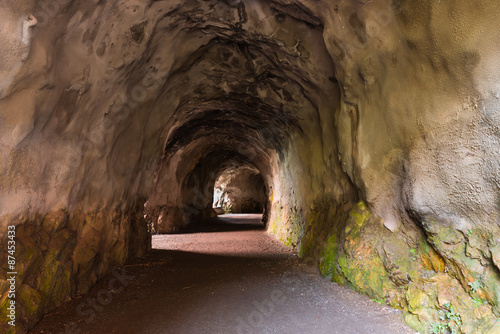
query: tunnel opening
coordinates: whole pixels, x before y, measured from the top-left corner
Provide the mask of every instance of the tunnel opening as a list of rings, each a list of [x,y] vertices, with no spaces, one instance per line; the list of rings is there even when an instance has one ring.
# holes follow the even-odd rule
[[[262,146],[248,137],[246,142],[242,142],[242,138],[227,138],[227,132],[224,137],[217,138],[218,145],[214,145],[204,137],[199,140],[194,140],[181,150],[169,154],[160,164],[157,180],[154,189],[145,205],[145,211],[148,222],[152,225],[155,233],[174,233],[190,225],[202,224],[208,220],[217,216],[217,207],[214,208],[214,198],[217,191],[222,189],[216,187],[218,179],[225,180],[223,185],[224,189],[230,180],[228,189],[238,197],[230,197],[228,190],[225,195],[235,207],[235,213],[258,213],[262,216],[265,207],[269,206],[267,199],[267,183],[273,179],[272,173],[273,165],[271,152],[266,152]],[[217,200],[224,205],[224,196]],[[235,175],[238,184],[233,186]]]
[[[213,207],[218,215],[224,214],[258,213],[263,214],[265,208],[267,204],[266,186],[259,170],[254,167],[248,166],[243,166],[235,169],[227,170],[223,171],[217,178],[214,185],[214,196]]]

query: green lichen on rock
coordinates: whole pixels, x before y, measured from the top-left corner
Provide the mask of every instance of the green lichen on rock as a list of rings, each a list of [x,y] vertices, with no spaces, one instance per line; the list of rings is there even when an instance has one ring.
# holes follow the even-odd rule
[[[80,288],[83,293],[100,277],[109,272],[110,267],[121,264],[134,253],[135,244],[131,247],[130,235],[131,228],[123,225],[131,224],[130,216],[137,214],[132,210],[126,213],[116,210],[110,214],[81,213],[75,214],[70,218],[64,211],[35,216],[30,219],[23,217],[9,223],[17,225],[16,244],[16,263],[18,290],[16,297],[18,314],[16,327],[21,333],[32,327],[41,316],[69,299]],[[0,315],[5,317],[6,293],[9,287],[4,279],[0,279],[1,306]],[[0,325],[0,332],[8,332],[9,328]],[[4,276],[6,271],[3,267]]]
[[[289,209],[280,205],[279,203],[273,203],[272,207],[273,207],[271,219],[269,225],[269,232],[273,234],[287,246],[295,247],[298,243],[304,227],[304,222],[300,214],[295,207]]]
[[[483,328],[483,332],[476,331],[478,332],[475,333],[482,334],[496,334],[500,333],[500,319],[490,319],[482,322],[478,328]]]
[[[294,206],[288,213],[286,221],[285,233],[284,234],[286,237],[285,243],[286,245],[295,247],[297,244],[303,229],[303,222],[302,218]]]
[[[359,202],[350,212],[345,226],[341,248],[336,265],[330,267],[335,268],[332,278],[336,282],[350,285],[358,291],[362,292],[375,299],[388,301],[393,304],[401,299],[399,293],[393,294],[394,291],[398,292],[397,287],[390,277],[384,266],[383,256],[379,255],[383,252],[384,236],[389,236],[390,232],[384,227],[382,223],[373,216],[371,212],[363,202]]]
[[[428,239],[435,249],[439,250],[440,254],[443,258],[453,279],[457,279],[461,285],[463,290],[468,292],[474,298],[480,298],[488,301],[496,315],[500,317],[500,290],[499,286],[500,276],[496,267],[494,253],[495,255],[496,245],[495,238],[491,232],[477,229],[460,230],[447,221],[441,222],[431,219],[427,219],[423,225],[429,237]],[[471,289],[471,285],[479,282],[483,281],[480,289]]]
[[[484,305],[475,308],[474,301],[463,287],[458,279],[453,278],[446,273],[438,273],[429,276],[422,276],[417,280],[409,284],[405,297],[407,302],[405,321],[412,327],[423,333],[432,333],[432,323],[435,327],[440,325],[447,329],[451,329],[450,324],[451,324],[456,333],[480,333],[487,332],[488,328],[492,326],[492,320],[496,317],[492,314],[491,307]],[[460,317],[461,324],[456,325],[444,316],[448,312],[451,305],[453,308],[453,313]]]
[[[500,243],[489,248],[493,264],[497,267],[498,270],[500,270]]]
[[[321,247],[321,242],[320,238],[325,229],[323,223],[329,218],[325,216],[325,209],[323,205],[311,205],[304,216],[304,224],[303,231],[300,238],[298,245],[298,253],[300,257],[305,257],[317,259],[316,253],[318,252],[318,248]]]
[[[59,211],[50,213],[45,216],[41,224],[42,228],[47,234],[52,235],[56,233],[62,229],[66,227],[69,221],[69,215],[64,209]]]
[[[17,296],[17,300],[20,305],[22,305],[22,309],[23,315],[26,319],[30,319],[37,318],[40,312],[42,311],[39,306],[42,300],[42,294],[35,289],[26,284],[22,284],[19,289],[18,295]]]
[[[314,240],[315,226],[313,225],[309,225],[306,223],[305,231],[298,245],[298,256],[302,258],[311,253],[311,252],[316,245],[315,238]]]
[[[496,316],[500,318],[500,273],[497,269],[490,265],[485,271],[483,277],[485,297],[492,307],[494,312]]]
[[[357,203],[349,213],[349,218],[346,225],[345,230],[346,234],[351,235],[351,239],[360,237],[362,231],[362,227],[366,225],[367,221],[372,217],[372,214],[364,202],[360,201],[362,202]]]
[[[320,271],[322,275],[327,276],[332,276],[335,270],[335,265],[337,261],[337,258],[339,246],[339,240],[337,234],[331,234],[326,243],[323,247],[321,256],[320,261]]]
[[[414,314],[418,314],[419,310],[429,305],[430,298],[421,288],[418,284],[413,283],[408,286],[406,291],[406,295],[405,295],[407,302],[408,311]]]
[[[389,296],[389,292],[396,290],[387,273],[384,269],[383,264],[380,258],[373,254],[374,250],[370,246],[358,251],[359,261],[354,261],[352,256],[341,255],[339,259],[339,265],[341,272],[341,274],[349,284],[357,290],[366,294],[372,298],[386,300]]]
[[[435,226],[424,235],[407,240],[385,228],[383,222],[375,216],[363,202],[358,202],[350,211],[344,223],[336,223],[341,229],[330,229],[319,253],[319,269],[324,276],[331,276],[333,281],[348,286],[377,300],[382,300],[394,307],[404,309],[404,320],[413,328],[422,333],[431,333],[431,323],[438,324],[448,304],[452,305],[454,312],[460,315],[461,324],[454,329],[459,333],[476,333],[491,332],[496,325],[494,311],[496,312],[500,294],[495,288],[478,290],[473,296],[469,294],[470,287],[466,284],[481,277],[485,285],[495,285],[500,279],[496,270],[483,271],[484,275],[477,275],[471,268],[477,269],[480,261],[466,255],[466,240],[461,232],[447,227]],[[474,298],[484,298],[485,303],[480,306],[475,306]],[[445,272],[448,266],[456,269]],[[454,257],[450,260],[447,256]]]
[[[70,297],[71,293],[71,263],[69,262],[61,261],[61,249],[55,248],[50,248],[44,255],[43,271],[35,278],[36,287],[43,297],[44,305],[40,305],[40,307],[45,307],[50,308],[58,306]]]
[[[282,222],[283,216],[283,207],[278,203],[274,202],[272,205],[272,216],[271,216],[268,229],[269,229],[269,232],[276,235]]]
[[[445,264],[444,260],[429,244],[426,240],[422,238],[419,244],[420,250],[421,250],[420,259],[423,265],[426,269],[435,271],[436,272],[444,272],[445,268]]]

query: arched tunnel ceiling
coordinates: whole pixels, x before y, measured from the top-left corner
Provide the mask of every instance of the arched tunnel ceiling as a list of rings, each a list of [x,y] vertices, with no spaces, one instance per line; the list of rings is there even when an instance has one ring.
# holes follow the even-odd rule
[[[190,17],[188,26],[183,33],[188,41],[210,37],[210,41],[189,43],[193,51],[182,60],[179,66],[174,65],[174,70],[163,88],[166,96],[175,95],[181,100],[174,114],[166,147],[167,151],[174,146],[181,147],[196,138],[207,137],[207,143],[218,140],[219,136],[226,137],[239,136],[238,142],[271,148],[282,154],[288,136],[294,131],[289,128],[294,126],[301,130],[299,122],[305,118],[316,117],[319,87],[324,87],[327,73],[317,76],[319,59],[333,69],[321,36],[321,27],[299,21],[258,2],[253,2],[247,6],[241,2],[229,7],[219,3],[209,5],[208,16],[205,11],[202,17],[194,17],[189,6],[184,6],[163,17],[169,20]],[[226,13],[221,21],[221,7],[225,7],[233,16]],[[262,17],[275,19],[270,23]],[[316,57],[307,49],[316,51]],[[321,52],[317,52],[319,44]]]
[[[171,157],[176,154],[184,155],[177,166],[177,180],[191,177],[185,172],[190,168],[181,162],[191,164],[198,159],[199,153],[214,145],[222,149],[231,150],[233,155],[239,155],[258,166],[269,183],[276,172],[276,159],[283,161],[293,136],[299,135],[306,136],[311,133],[311,125],[319,130],[322,121],[318,105],[326,102],[328,94],[332,99],[331,106],[339,103],[339,89],[334,76],[334,68],[322,38],[322,27],[317,19],[312,25],[309,15],[302,15],[308,18],[306,22],[288,15],[258,1],[247,4],[240,2],[235,6],[218,3],[209,5],[208,15],[204,14],[202,18],[184,6],[164,16],[162,20],[174,20],[189,15],[188,26],[182,31],[183,37],[189,42],[190,54],[173,65],[173,69],[158,99],[163,106],[170,106],[171,97],[175,96],[178,101],[177,108],[169,122],[169,131],[165,147],[165,164],[176,162]],[[173,185],[160,177],[148,205],[172,204],[173,199],[166,192],[172,192]],[[224,14],[222,20],[219,12],[223,6],[234,15]],[[217,169],[217,164],[211,163],[204,168]],[[291,11],[298,18],[300,10],[295,8]],[[190,146],[187,154],[177,152]],[[198,188],[207,189],[207,184],[197,184]],[[154,29],[162,32],[162,22]],[[199,143],[196,148],[188,144]],[[328,111],[333,114],[336,110],[332,108]],[[219,159],[219,164],[223,164],[223,159]],[[172,170],[162,166],[162,170]]]
[[[323,40],[321,23],[304,6],[253,1],[247,3],[218,1],[156,2],[118,1],[79,7],[70,5],[58,7],[63,13],[67,28],[62,39],[53,34],[57,22],[40,20],[41,27],[30,48],[34,58],[45,59],[41,69],[51,74],[38,78],[40,91],[52,97],[37,105],[36,127],[29,137],[42,143],[54,136],[66,138],[62,144],[50,139],[49,149],[59,156],[59,178],[75,178],[75,172],[70,170],[87,163],[80,158],[87,153],[110,161],[105,164],[90,164],[76,172],[80,184],[72,188],[69,203],[88,199],[89,192],[108,199],[98,201],[106,205],[122,198],[122,189],[132,196],[136,190],[124,190],[123,185],[132,183],[144,197],[148,195],[148,183],[161,152],[160,145],[181,147],[193,139],[204,137],[219,142],[238,135],[237,142],[267,147],[283,156],[290,136],[296,130],[306,135],[320,132],[321,122],[330,122],[339,97],[333,65]],[[104,193],[89,189],[89,180],[95,179],[107,174],[112,186]],[[53,193],[43,200],[46,206],[67,205]],[[54,51],[48,54],[41,44],[49,41],[55,45]],[[19,138],[31,131],[29,126],[19,130]],[[135,139],[129,133],[138,133]],[[104,20],[108,15],[114,20]]]
[[[215,144],[223,145],[224,139],[230,140],[234,143],[239,143],[247,145],[251,147],[259,147],[271,149],[279,151],[285,146],[288,133],[292,132],[292,128],[296,122],[290,117],[276,111],[272,116],[267,115],[262,109],[254,105],[247,105],[240,102],[241,111],[215,110],[207,110],[193,115],[183,124],[177,128],[173,129],[170,135],[165,148],[165,152],[174,152],[196,139],[205,138],[204,145]]]

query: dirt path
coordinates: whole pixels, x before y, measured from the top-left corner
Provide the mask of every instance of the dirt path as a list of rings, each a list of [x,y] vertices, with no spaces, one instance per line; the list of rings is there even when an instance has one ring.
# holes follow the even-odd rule
[[[205,225],[187,234],[153,236],[153,251],[148,256],[133,263],[101,280],[91,292],[68,303],[43,319],[31,333],[118,333],[122,334],[149,333],[198,334],[205,333],[230,334],[271,333],[296,334],[309,333],[370,334],[415,333],[402,324],[400,312],[378,304],[348,289],[332,283],[318,275],[317,269],[299,262],[295,255],[259,227],[247,223],[255,223],[257,216],[227,215],[222,222]],[[238,223],[229,225],[223,222]]]

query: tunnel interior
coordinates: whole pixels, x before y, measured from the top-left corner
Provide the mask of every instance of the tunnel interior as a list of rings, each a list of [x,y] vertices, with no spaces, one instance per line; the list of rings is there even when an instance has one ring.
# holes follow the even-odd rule
[[[263,213],[264,209],[267,205],[267,195],[268,191],[265,183],[259,170],[249,165],[242,165],[235,168],[228,169],[219,174],[214,184],[214,198],[212,206],[216,210],[218,214],[222,212],[229,213]]]
[[[86,2],[22,0],[0,7],[2,19],[0,61],[0,220],[3,244],[8,245],[8,226],[16,226],[18,270],[17,295],[23,306],[18,310],[21,330],[31,329],[44,314],[93,286],[101,276],[150,250],[152,233],[171,233],[214,216],[214,189],[219,176],[238,172],[258,175],[259,198],[250,204],[232,203],[232,210],[263,212],[267,230],[318,267],[322,275],[403,311],[407,324],[425,334],[449,304],[461,315],[461,332],[497,333],[500,314],[500,70],[500,36],[494,28],[500,9],[496,0],[440,2],[381,1],[189,0],[119,0]],[[7,255],[3,254],[0,276],[1,310],[7,316]]]

